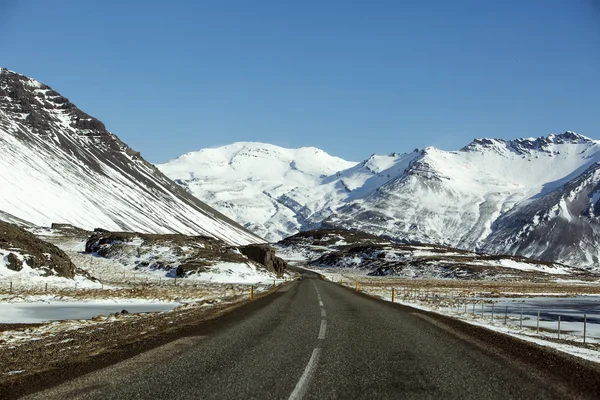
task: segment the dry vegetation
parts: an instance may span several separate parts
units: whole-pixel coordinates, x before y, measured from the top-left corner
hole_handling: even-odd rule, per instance
[[[341,277],[349,283],[359,282],[359,287],[366,289],[378,289],[393,288],[401,292],[405,289],[409,290],[469,297],[477,296],[486,297],[503,297],[544,294],[553,295],[564,297],[566,295],[574,296],[582,294],[600,294],[600,284],[542,282],[488,281],[447,280],[427,279],[378,278],[374,277],[346,278]]]
[[[98,289],[81,289],[63,288],[49,289],[28,287],[23,289],[17,287],[11,292],[8,287],[0,287],[0,296],[12,298],[45,295],[51,295],[54,300],[71,300],[75,301],[79,300],[92,301],[98,299],[144,299],[166,301],[191,301],[202,299],[243,295],[249,291],[249,285],[237,284],[227,284],[196,282],[186,282],[182,280],[165,280],[164,284],[129,284],[125,287]],[[265,289],[268,285],[261,285]]]

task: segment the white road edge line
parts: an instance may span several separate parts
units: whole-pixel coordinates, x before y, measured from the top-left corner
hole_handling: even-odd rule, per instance
[[[295,388],[294,389],[289,398],[289,400],[297,400],[302,399],[307,389],[310,380],[313,374],[319,359],[321,352],[322,348],[315,348],[307,365]]]
[[[321,322],[320,330],[319,332],[318,339],[325,339],[326,330],[327,326],[327,320],[323,319]]]
[[[322,301],[320,299],[319,301],[319,306],[323,307],[324,305]]]
[[[326,317],[326,313],[325,309],[322,309],[321,311],[321,315],[322,317]]]

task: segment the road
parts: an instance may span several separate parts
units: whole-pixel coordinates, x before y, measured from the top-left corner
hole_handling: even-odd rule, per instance
[[[596,398],[600,390],[600,370],[594,364],[457,321],[374,299],[320,279],[316,274],[304,271],[301,280],[285,287],[278,293],[262,300],[264,304],[250,312],[242,313],[195,336],[188,336],[28,397],[34,399],[360,399],[488,399]]]

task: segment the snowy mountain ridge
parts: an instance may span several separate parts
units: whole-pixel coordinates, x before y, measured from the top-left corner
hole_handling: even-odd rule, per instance
[[[338,169],[326,176],[302,174],[303,178],[290,179],[287,172],[290,159],[262,164],[260,159],[249,168],[238,168],[238,175],[221,174],[209,165],[200,178],[193,166],[178,159],[179,176],[172,173],[174,161],[156,166],[196,196],[242,222],[247,227],[274,241],[302,230],[319,227],[350,228],[407,241],[441,244],[466,249],[520,255],[578,265],[597,265],[600,254],[594,247],[600,206],[596,207],[600,191],[594,165],[600,161],[600,142],[567,130],[561,134],[511,140],[479,138],[457,151],[444,151],[431,147],[403,154],[393,153],[387,156],[373,155],[361,163],[337,163],[330,169]],[[310,154],[313,165],[322,165],[329,156],[321,154]],[[212,162],[201,152],[191,153],[208,165]],[[269,170],[269,182],[253,171]],[[184,173],[193,174],[197,179],[185,179]],[[246,181],[251,182],[255,189],[247,190]],[[284,149],[285,154],[294,154],[294,150]],[[253,145],[267,147],[273,151],[272,145]],[[236,191],[227,188],[238,184]],[[212,151],[225,152],[224,147]],[[556,231],[548,236],[550,227]],[[576,239],[564,240],[565,235]]]
[[[330,155],[319,149],[312,147],[296,149],[287,149],[267,144],[250,142],[240,142],[226,146],[187,153],[165,164],[157,165],[160,170],[199,198],[209,202],[223,213],[245,225],[249,229],[264,237],[272,240],[299,229],[305,224],[304,217],[310,215],[329,201],[326,197],[327,193],[313,193],[307,198],[296,192],[299,188],[318,188],[322,179],[341,170],[347,169],[357,164]]]
[[[0,208],[0,219],[22,221],[41,226],[48,226],[53,222],[68,223],[87,229],[101,227],[106,229],[158,233],[181,233],[216,237],[233,244],[245,244],[263,240],[192,196],[169,179],[106,129],[103,123],[80,110],[67,99],[49,87],[33,79],[2,68],[0,72]]]

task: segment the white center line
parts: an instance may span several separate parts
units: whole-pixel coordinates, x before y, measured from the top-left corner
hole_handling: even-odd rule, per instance
[[[326,313],[325,309],[321,309],[321,315],[322,317],[326,317]]]
[[[321,322],[320,330],[319,332],[318,339],[325,339],[326,330],[327,326],[327,320],[323,319]]]
[[[309,361],[302,375],[295,388],[291,394],[288,400],[294,400],[301,399],[304,395],[307,389],[308,384],[313,374],[319,359],[322,348],[315,348]]]
[[[323,300],[319,300],[319,306],[323,307],[324,305],[322,301]]]

